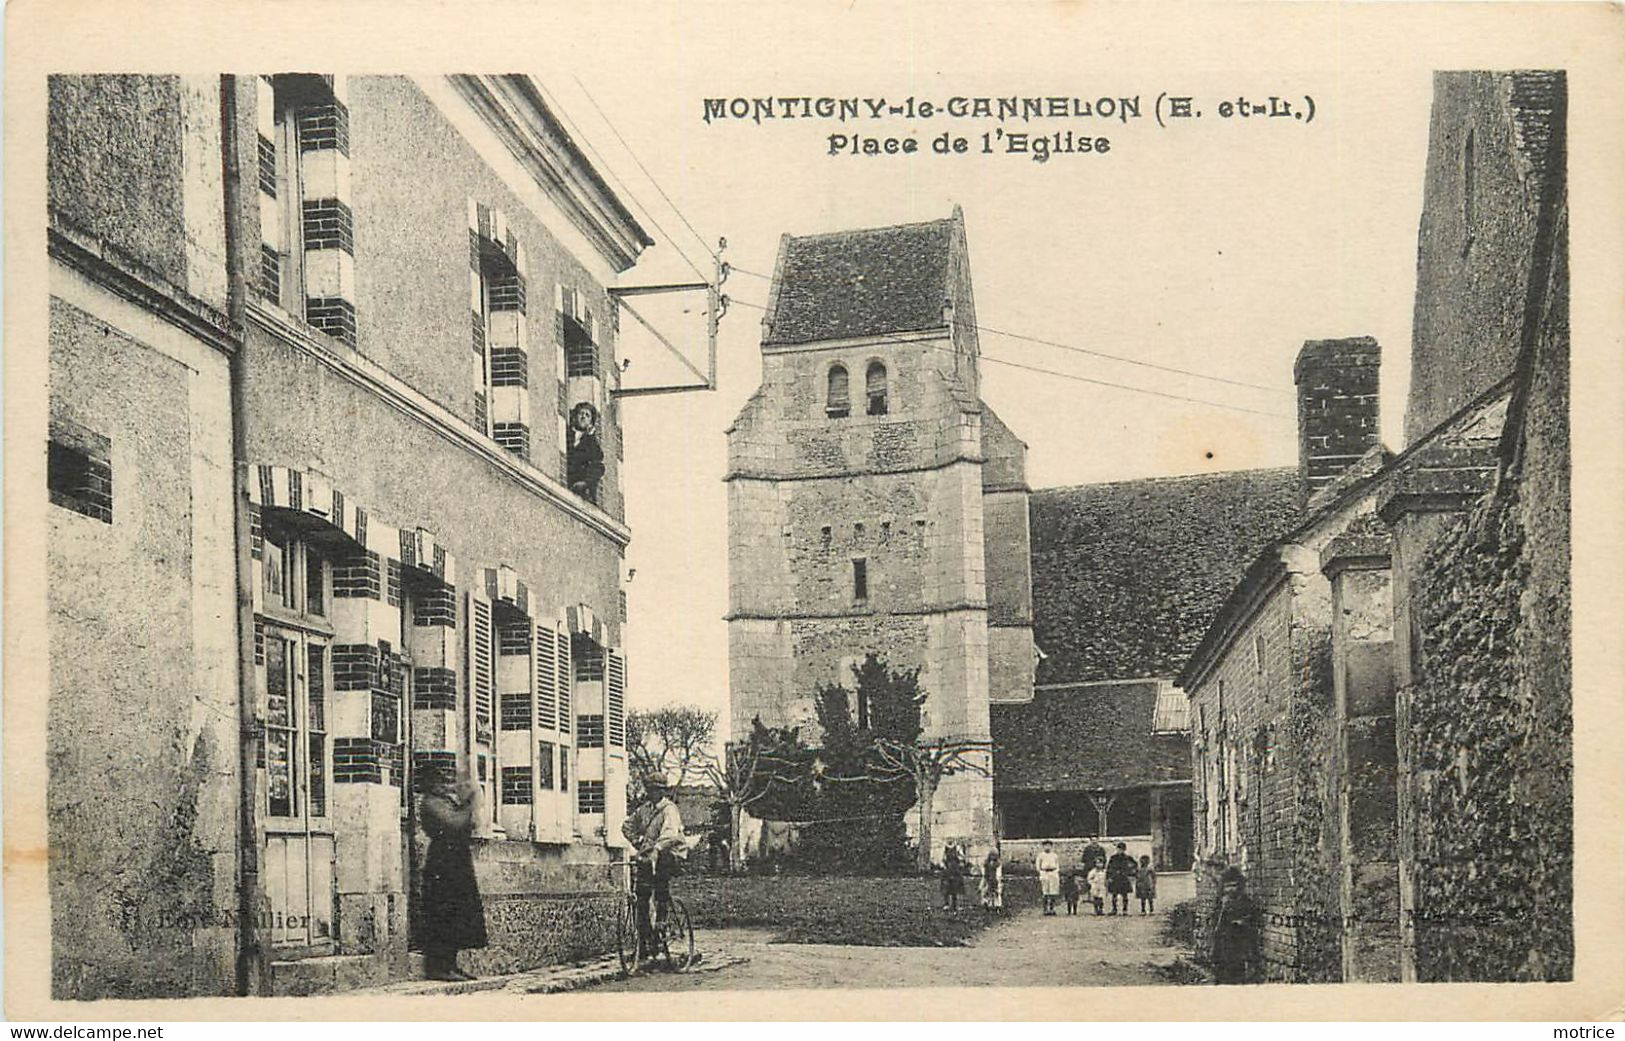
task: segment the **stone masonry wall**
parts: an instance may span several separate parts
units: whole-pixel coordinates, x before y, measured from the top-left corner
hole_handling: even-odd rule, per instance
[[[1566,214],[1558,220],[1554,261],[1535,340],[1525,357],[1518,424],[1507,429],[1511,462],[1496,493],[1468,513],[1450,520],[1422,551],[1410,579],[1419,648],[1411,654],[1418,668],[1408,694],[1407,754],[1412,766],[1405,794],[1412,822],[1415,968],[1419,980],[1565,980],[1573,977],[1572,709],[1569,532],[1567,239]]]
[[[1284,582],[1264,603],[1208,678],[1190,694],[1193,750],[1193,828],[1197,852],[1198,950],[1206,950],[1210,940],[1208,919],[1218,899],[1217,879],[1226,866],[1238,866],[1247,874],[1249,891],[1266,910],[1265,955],[1272,965],[1287,965],[1292,961],[1295,938],[1287,920],[1295,907],[1291,868],[1286,858],[1296,787],[1286,757],[1277,753],[1296,676],[1292,648],[1293,620],[1290,586]],[[1229,835],[1221,834],[1219,804],[1234,788],[1238,794],[1227,813]],[[1221,744],[1231,772],[1220,779]],[[1220,682],[1224,686],[1222,711],[1220,704]]]
[[[1524,149],[1518,121],[1508,115],[1513,79],[1502,73],[1439,73],[1432,117],[1419,239],[1410,390],[1405,425],[1406,443],[1411,443],[1513,371],[1522,332],[1521,304],[1528,290],[1543,174]]]
[[[230,994],[234,981],[237,848],[237,701],[231,447],[226,358],[152,316],[81,282],[75,298],[98,303],[96,316],[57,298],[50,307],[50,385],[52,423],[68,422],[108,439],[112,506],[106,520],[51,505],[47,541],[51,685],[48,715],[46,796],[50,853],[52,995],[63,999]]]
[[[1302,546],[1285,547],[1288,572],[1246,625],[1229,642],[1228,651],[1191,695],[1194,821],[1197,840],[1198,950],[1205,950],[1211,939],[1209,919],[1217,899],[1219,876],[1227,866],[1240,867],[1264,913],[1263,950],[1266,978],[1300,983],[1340,979],[1340,851],[1337,796],[1341,781],[1337,766],[1330,628],[1330,585],[1318,570],[1318,551],[1331,532],[1321,531]],[[1229,835],[1220,838],[1218,803],[1229,796]],[[1220,779],[1220,745],[1227,768]],[[1219,703],[1219,683],[1224,684],[1222,712]]]
[[[757,716],[770,725],[801,725],[808,740],[818,740],[811,699],[822,683],[851,683],[849,665],[873,651],[894,667],[918,667],[928,698],[924,708],[927,735],[988,736],[989,647],[981,409],[955,379],[951,340],[940,340],[838,344],[764,350],[762,384],[728,432],[730,525],[730,692],[734,733],[743,735]],[[991,782],[967,775],[946,780],[934,801],[936,835],[980,841],[992,839]],[[864,377],[876,361],[886,367],[886,412],[868,415]],[[847,370],[849,412],[830,415],[829,374],[837,364]],[[1020,453],[1013,437],[1002,448],[1011,461]]]

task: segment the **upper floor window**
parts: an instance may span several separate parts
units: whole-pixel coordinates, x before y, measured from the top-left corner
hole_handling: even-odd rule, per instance
[[[574,678],[578,682],[603,681],[605,674],[604,648],[589,636],[578,633],[571,637],[571,650]]]
[[[528,387],[527,357],[518,332],[524,327],[514,317],[523,315],[525,290],[524,279],[511,258],[496,244],[482,237],[477,242],[477,271],[476,320],[481,367],[479,395],[485,406],[478,417],[487,436],[512,433],[500,427],[512,427],[511,416],[500,415],[492,405],[497,387]],[[528,444],[519,445],[504,437],[504,446],[523,456],[528,456]]]
[[[595,341],[596,335],[595,325],[580,291],[561,288],[561,318],[566,377],[593,377],[598,375],[598,348]]]
[[[600,484],[605,472],[605,462],[598,430],[598,412],[589,402],[579,402],[570,411],[566,460],[567,484],[574,493],[593,503],[598,503]]]
[[[325,554],[314,544],[297,540],[292,535],[268,529],[264,537],[261,561],[264,601],[267,610],[314,620],[325,619],[330,594],[328,587],[329,571]]]
[[[885,366],[879,362],[871,362],[867,369],[866,382],[867,414],[873,416],[886,415],[888,411],[887,388],[887,372]]]
[[[850,393],[848,372],[844,366],[837,364],[829,369],[827,377],[826,413],[829,418],[844,418],[850,414]]]
[[[260,85],[256,158],[261,241],[258,281],[261,294],[352,347],[357,343],[354,298],[354,235],[350,199],[348,110],[339,78],[310,74],[284,74],[265,78]]]
[[[868,597],[868,574],[866,558],[854,558],[852,564],[853,598],[858,601],[865,601]]]

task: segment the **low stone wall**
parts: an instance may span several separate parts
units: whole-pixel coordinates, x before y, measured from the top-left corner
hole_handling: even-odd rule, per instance
[[[1101,838],[1069,837],[1050,839],[1060,859],[1063,872],[1081,868],[1083,849],[1092,843],[1099,844],[1109,856],[1116,852],[1116,843],[1121,842],[1127,844],[1127,851],[1138,863],[1140,856],[1152,856],[1152,837],[1148,835],[1102,837]],[[1041,850],[1043,839],[1001,839],[1000,846],[1007,871],[1033,872],[1034,859]]]
[[[499,895],[485,897],[485,915],[490,944],[482,950],[463,952],[459,963],[469,972],[483,976],[503,974],[601,956],[616,945],[616,920],[620,903],[619,893],[611,891],[584,891],[574,892]]]
[[[600,956],[616,945],[616,921],[621,899],[620,869],[611,864],[611,852],[601,847],[563,846],[517,841],[482,841],[474,846],[475,872],[483,899],[489,943],[486,948],[462,953],[459,963],[468,971],[481,976],[509,973]]]

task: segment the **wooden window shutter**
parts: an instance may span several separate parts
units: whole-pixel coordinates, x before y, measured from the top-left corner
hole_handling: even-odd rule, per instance
[[[568,628],[562,624],[556,631],[556,652],[558,703],[558,731],[567,734],[571,732],[572,716],[572,690],[574,679],[571,651],[571,640]],[[566,740],[565,745],[571,744]]]
[[[606,653],[607,739],[611,747],[624,748],[626,741],[625,714],[625,665],[624,656],[619,649],[611,648]]]
[[[473,743],[491,745],[493,740],[494,679],[492,609],[490,601],[480,593],[470,591],[468,595],[467,648],[468,658],[466,687],[469,699],[469,716]]]
[[[533,624],[533,652],[532,657],[533,687],[537,728],[555,731],[558,727],[558,699],[557,634],[550,624]]]

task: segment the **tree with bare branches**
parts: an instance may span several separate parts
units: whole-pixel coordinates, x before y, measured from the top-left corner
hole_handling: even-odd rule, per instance
[[[916,790],[918,821],[917,865],[922,872],[930,869],[932,849],[932,821],[934,798],[942,780],[946,777],[963,772],[975,773],[980,776],[991,776],[990,758],[991,744],[988,740],[944,737],[909,742],[880,738],[873,745],[874,755],[882,771],[912,778]]]
[[[804,780],[798,767],[803,751],[797,729],[766,728],[759,717],[753,720],[751,734],[745,740],[729,742],[720,761],[710,757],[700,768],[728,805],[730,835],[729,870],[736,871],[744,864],[741,837],[744,815],[749,809],[776,791],[791,787]]]
[[[665,775],[672,786],[698,782],[708,777],[708,768],[716,759],[712,750],[718,719],[717,713],[686,705],[669,705],[650,711],[633,711],[627,715],[627,745],[635,803],[647,776],[657,773]]]

